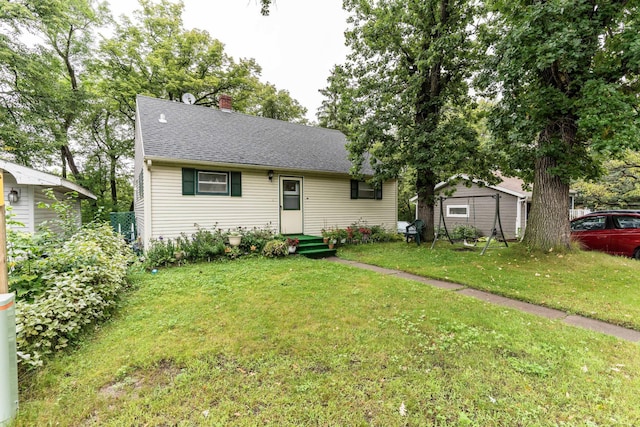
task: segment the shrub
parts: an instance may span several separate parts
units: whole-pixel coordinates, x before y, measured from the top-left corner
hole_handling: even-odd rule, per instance
[[[218,228],[211,230],[198,227],[197,231],[190,236],[183,234],[174,240],[160,237],[156,240],[152,240],[144,255],[144,264],[147,269],[170,266],[187,262],[197,262],[228,258],[234,259],[247,254],[260,254],[267,242],[277,237],[270,228],[259,229],[255,227],[249,230],[240,228],[224,232]],[[231,248],[224,243],[232,233],[242,235],[241,245],[237,248]]]
[[[269,226],[261,229],[254,227],[253,229],[247,230],[242,230],[241,233],[243,237],[239,248],[244,252],[250,253],[255,252],[260,253],[268,242],[275,238],[275,233]]]
[[[475,227],[471,225],[459,224],[461,225],[456,225],[450,235],[453,240],[476,239],[481,236],[480,231]]]
[[[268,241],[263,250],[262,254],[267,257],[282,257],[288,255],[288,246],[286,241],[281,240],[278,239],[274,240]]]
[[[370,240],[374,242],[385,242],[398,241],[403,240],[403,236],[399,235],[396,229],[392,230],[388,230],[381,226],[375,225],[371,227],[371,233]]]
[[[38,261],[38,267],[46,289],[31,302],[22,300],[16,304],[17,346],[20,363],[32,367],[41,365],[43,357],[66,347],[72,339],[78,336],[85,326],[105,317],[110,309],[114,306],[118,292],[125,286],[125,279],[128,266],[132,259],[132,253],[122,238],[114,232],[108,224],[91,224],[84,227],[61,246],[51,249],[47,257]]]
[[[42,276],[46,271],[46,264],[42,260],[47,250],[47,246],[40,243],[38,239],[38,235],[32,235],[31,233],[21,232],[10,229],[7,232],[7,254],[8,268],[9,290],[15,293],[18,300],[24,299],[31,300],[44,291],[46,286]]]

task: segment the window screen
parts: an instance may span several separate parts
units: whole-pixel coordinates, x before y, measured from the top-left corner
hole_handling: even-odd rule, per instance
[[[283,210],[300,210],[300,181],[296,180],[283,180]]]
[[[228,174],[219,172],[208,172],[198,171],[198,193],[205,193],[228,194]]]

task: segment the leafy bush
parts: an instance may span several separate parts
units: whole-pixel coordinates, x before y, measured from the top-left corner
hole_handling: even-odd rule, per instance
[[[275,238],[274,232],[269,228],[260,229],[255,227],[249,230],[240,228],[224,232],[216,227],[212,230],[198,228],[196,232],[189,236],[184,233],[176,239],[165,239],[161,237],[156,240],[152,240],[144,255],[144,263],[147,268],[165,267],[188,262],[196,262],[227,258],[233,259],[248,254],[260,254],[267,242]],[[239,248],[232,248],[224,244],[230,234],[240,234],[242,238]]]
[[[45,191],[50,203],[40,203],[39,207],[48,208],[56,213],[56,217],[39,225],[37,232],[33,234],[16,230],[14,226],[7,229],[7,257],[9,269],[9,287],[11,291],[16,293],[16,299],[31,301],[43,293],[51,283],[44,278],[51,268],[47,259],[54,250],[62,246],[79,228],[78,219],[72,203],[77,197],[77,193],[67,193],[67,200],[57,200],[51,189]],[[24,225],[14,220],[10,208],[7,217],[7,224],[24,228]]]
[[[288,246],[286,241],[280,240],[270,240],[265,246],[262,252],[264,256],[273,258],[287,256],[288,254]]]
[[[383,226],[375,225],[371,227],[371,233],[370,240],[374,242],[385,242],[398,241],[403,240],[403,236],[399,235],[396,229],[390,230],[385,229]]]
[[[46,271],[46,267],[41,260],[45,257],[47,246],[39,241],[39,235],[7,229],[7,253],[9,280],[9,290],[15,293],[18,300],[23,299],[27,299],[31,300],[41,293],[45,290],[45,284],[42,277]]]
[[[254,227],[253,229],[247,230],[241,230],[242,238],[240,249],[244,252],[252,253],[255,252],[260,253],[268,242],[275,238],[275,232],[269,227],[262,228],[262,229]]]
[[[461,225],[456,225],[450,235],[453,240],[476,239],[481,236],[480,231],[475,227],[471,225],[459,224]]]
[[[49,248],[48,256],[36,262],[45,290],[31,301],[21,300],[16,304],[17,345],[20,363],[33,367],[41,365],[43,357],[64,348],[88,325],[106,316],[110,308],[114,306],[118,292],[125,286],[125,279],[128,266],[132,259],[132,253],[122,238],[114,232],[108,224],[91,224],[84,227],[61,246]]]
[[[399,236],[396,229],[390,230],[385,229],[382,225],[378,225],[368,226],[366,221],[358,220],[345,229],[344,233],[347,237],[347,242],[356,244],[360,243],[383,242],[397,241],[402,240],[402,236]]]
[[[49,235],[53,240],[64,241],[68,239],[76,233],[80,225],[80,220],[71,201],[76,200],[78,196],[78,192],[69,192],[65,194],[68,200],[58,200],[55,195],[53,189],[45,189],[44,192],[49,201],[48,203],[44,202],[38,203],[38,208],[50,209],[56,213],[55,218],[47,221],[39,225],[40,232],[45,235]]]

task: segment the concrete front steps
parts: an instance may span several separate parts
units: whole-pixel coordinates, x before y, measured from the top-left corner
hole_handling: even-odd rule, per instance
[[[335,256],[336,249],[329,249],[328,245],[324,243],[322,237],[303,235],[287,235],[287,237],[299,239],[299,245],[295,253],[310,258],[323,258]]]

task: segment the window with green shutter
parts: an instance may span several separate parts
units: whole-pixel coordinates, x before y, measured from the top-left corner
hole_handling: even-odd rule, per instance
[[[241,172],[232,172],[230,173],[231,177],[231,196],[234,197],[241,197],[242,195],[242,189]]]
[[[212,171],[208,170],[198,170],[191,168],[182,168],[182,195],[230,195],[233,197],[242,197],[242,187],[241,172]]]
[[[195,169],[187,168],[182,168],[182,195],[195,195],[195,189],[196,173]]]

